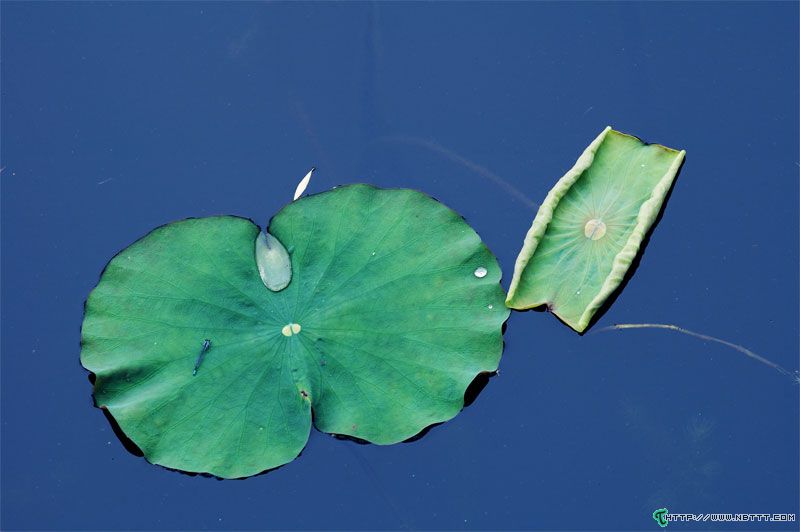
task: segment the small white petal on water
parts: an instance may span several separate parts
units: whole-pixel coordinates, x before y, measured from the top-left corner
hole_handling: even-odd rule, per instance
[[[488,272],[486,268],[484,267],[479,267],[475,269],[474,273],[475,277],[480,278],[482,278],[486,276]]]
[[[293,200],[297,200],[305,191],[309,183],[313,173],[315,171],[315,167],[312,167],[311,169],[300,182],[297,187],[295,191]]]

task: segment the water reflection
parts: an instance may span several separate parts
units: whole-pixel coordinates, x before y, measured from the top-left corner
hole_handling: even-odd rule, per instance
[[[666,505],[689,507],[698,507],[712,502],[714,498],[714,485],[722,469],[720,462],[715,459],[716,423],[701,412],[693,414],[684,422],[670,426],[670,420],[653,412],[644,405],[624,399],[621,406],[623,419],[630,434],[642,447],[641,456],[647,457],[639,465],[642,472],[652,479],[653,491],[643,495],[641,506],[644,512]]]

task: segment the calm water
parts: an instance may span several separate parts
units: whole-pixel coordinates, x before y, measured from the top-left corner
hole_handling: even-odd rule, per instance
[[[109,257],[157,225],[190,216],[232,213],[264,221],[290,199],[295,185],[312,164],[318,167],[310,192],[355,181],[422,189],[463,214],[497,255],[507,279],[535,210],[487,176],[498,175],[536,204],[606,124],[689,153],[669,204],[635,276],[596,328],[620,322],[668,322],[743,344],[791,370],[798,369],[798,62],[798,3],[542,4],[89,4],[2,3],[2,529],[435,528],[658,529],[650,513],[662,506],[674,513],[800,512],[798,387],[777,372],[727,348],[665,331],[610,332],[580,337],[546,313],[514,313],[509,321],[501,373],[462,414],[413,443],[384,447],[340,441],[314,431],[301,458],[275,472],[242,481],[220,481],[166,471],[128,453],[92,404],[90,384],[78,361],[83,302]],[[797,525],[767,523],[718,528],[797,529]],[[675,522],[667,530],[699,527]]]

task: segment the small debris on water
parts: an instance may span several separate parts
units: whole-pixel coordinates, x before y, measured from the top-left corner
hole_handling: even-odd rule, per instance
[[[479,278],[483,278],[487,275],[488,271],[485,267],[479,267],[475,269],[474,273],[475,277]]]
[[[305,191],[308,186],[313,173],[315,171],[315,167],[312,167],[310,171],[305,175],[296,188],[293,200],[297,200]]]

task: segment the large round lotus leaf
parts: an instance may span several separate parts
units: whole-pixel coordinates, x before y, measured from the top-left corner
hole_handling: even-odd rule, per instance
[[[298,455],[308,439],[312,418],[318,429],[387,445],[404,440],[432,424],[453,418],[463,406],[464,391],[478,373],[496,370],[502,350],[502,325],[508,316],[497,261],[462,217],[429,197],[411,190],[383,190],[356,184],[289,203],[271,222],[270,231],[292,252],[292,281],[282,292],[270,292],[262,283],[253,253],[259,228],[245,218],[221,217],[186,220],[160,227],[113,258],[89,298],[82,330],[82,364],[96,374],[95,395],[97,405],[106,408],[151,462],[186,471],[208,472],[221,477],[245,477],[287,463]],[[195,377],[192,373],[206,339],[210,340]]]

